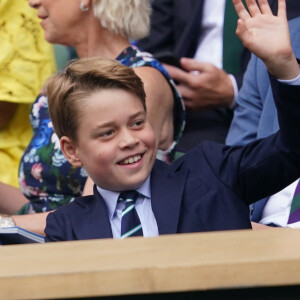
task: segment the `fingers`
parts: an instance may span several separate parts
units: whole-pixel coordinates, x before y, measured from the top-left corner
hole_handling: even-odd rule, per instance
[[[270,8],[269,4],[267,0],[258,0],[258,4],[256,1],[257,0],[246,0],[246,2],[249,12],[252,17],[258,16],[262,14],[268,14],[273,15],[273,14]]]
[[[246,5],[247,3],[248,10],[251,16],[254,17],[260,15],[261,13],[260,9],[257,4],[255,0],[246,0]]]
[[[198,71],[198,73],[207,72],[211,72],[216,68],[213,64],[205,62],[200,62],[194,59],[186,58],[181,58],[180,62],[181,62],[182,67],[188,72]]]
[[[250,16],[243,3],[242,4],[242,0],[232,0],[236,11],[240,19],[244,20],[250,17]]]
[[[271,10],[269,5],[268,0],[258,0],[258,4],[255,0],[246,0],[246,4],[248,9],[248,12],[242,2],[242,0],[233,0],[233,3],[235,7],[236,11],[240,18],[240,19],[244,20],[250,17],[250,16],[253,17],[258,16],[262,14],[273,14]],[[285,6],[284,6],[280,9],[285,12]],[[284,2],[284,5],[285,5],[285,1],[286,0],[279,0],[279,2]]]
[[[182,58],[180,61],[182,66],[184,70],[182,70],[176,67],[170,65],[164,64],[163,64],[172,79],[180,83],[184,83],[188,85],[193,85],[196,80],[194,77],[198,75],[200,73],[210,73],[215,71],[216,67],[212,64],[208,63],[199,62],[193,59],[186,58]]]
[[[172,79],[179,82],[184,82],[185,84],[188,80],[188,76],[187,72],[184,71],[178,68],[167,64],[163,64],[163,65],[169,74]]]
[[[276,14],[280,17],[287,18],[286,11],[286,0],[278,0],[278,14]]]
[[[185,58],[181,58],[180,61],[181,64],[184,69],[189,72],[192,71],[196,70],[200,71],[201,70],[197,69],[197,64],[198,62],[194,59]]]
[[[269,14],[273,15],[273,14],[270,8],[269,4],[267,0],[258,0],[259,6],[262,14]]]
[[[258,0],[258,3],[262,14],[273,14],[271,10],[269,5],[268,0]],[[286,18],[286,0],[278,0],[278,12],[277,14],[278,16]]]
[[[190,99],[193,99],[195,96],[195,92],[189,87],[183,84],[182,84],[178,86],[178,89],[183,98],[184,102],[187,107],[191,107],[193,105],[193,101]]]

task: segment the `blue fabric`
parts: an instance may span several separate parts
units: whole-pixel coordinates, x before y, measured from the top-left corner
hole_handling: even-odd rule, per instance
[[[235,110],[233,119],[226,141],[227,145],[244,145],[254,140],[268,136],[274,133],[279,129],[277,113],[267,71],[265,66],[261,60],[254,56],[252,56],[245,74],[242,87],[240,90],[237,100],[237,106]],[[289,22],[292,45],[294,52],[297,57],[300,57],[300,18],[297,18]],[[261,219],[261,214],[268,199],[263,199],[259,202],[252,205],[250,209],[250,216],[252,221],[257,222]]]
[[[251,228],[249,217],[249,205],[254,202],[283,188],[300,176],[300,136],[295,126],[300,128],[300,86],[290,86],[279,83],[272,78],[272,86],[278,108],[281,131],[265,139],[256,141],[244,146],[229,147],[211,142],[204,143],[195,148],[170,166],[157,160],[151,173],[151,202],[160,235],[166,234],[239,229]],[[46,235],[45,241],[51,241],[85,239],[112,238],[112,233],[107,210],[104,200],[95,187],[93,196],[77,198],[71,203],[49,214],[45,231]],[[274,183],[273,179],[275,174],[281,174]]]

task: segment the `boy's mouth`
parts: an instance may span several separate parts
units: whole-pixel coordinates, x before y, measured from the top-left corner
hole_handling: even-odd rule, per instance
[[[141,160],[142,156],[141,154],[137,154],[139,155],[135,155],[127,158],[123,160],[118,163],[120,165],[129,165],[137,162]]]

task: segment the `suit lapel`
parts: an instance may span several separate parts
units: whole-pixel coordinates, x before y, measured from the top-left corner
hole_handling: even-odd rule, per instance
[[[151,174],[151,201],[153,212],[155,216],[158,226],[159,234],[172,234],[177,232],[181,202],[186,180],[187,174],[187,169],[181,168],[181,164],[175,169],[157,160]]]
[[[85,209],[83,211],[82,209],[78,211],[78,216],[76,220],[73,225],[74,231],[76,236],[79,240],[84,239],[93,239],[112,238],[112,232],[106,205],[102,197],[98,192],[94,185],[94,196],[87,197],[76,199],[79,205],[84,206]]]
[[[160,161],[156,161],[151,174],[151,201],[152,207],[158,226],[159,234],[172,234],[177,232],[178,223],[182,197],[188,172],[180,163],[177,167],[170,166]],[[77,205],[83,206],[85,208],[83,209],[71,211],[74,216],[73,229],[77,239],[93,239],[112,238],[112,232],[106,205],[102,197],[94,186],[94,196],[80,198],[76,199]]]
[[[190,17],[188,21],[187,19],[187,24],[181,37],[174,51],[178,57],[193,57],[196,51],[198,45],[198,41],[200,34],[203,10],[204,0],[190,0],[190,8],[191,6]],[[186,3],[185,8],[189,7]]]

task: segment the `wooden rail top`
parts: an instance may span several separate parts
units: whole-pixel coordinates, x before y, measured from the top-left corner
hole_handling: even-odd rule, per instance
[[[300,229],[276,229],[264,231],[230,231],[162,236],[155,238],[132,238],[125,240],[98,240],[5,246],[0,247],[0,299],[33,299],[83,297],[190,291],[229,288],[300,285]]]

